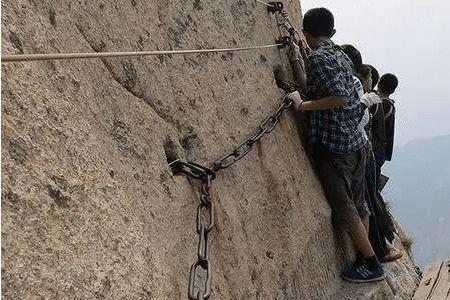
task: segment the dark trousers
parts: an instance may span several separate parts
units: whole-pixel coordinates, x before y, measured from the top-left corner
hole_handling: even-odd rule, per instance
[[[364,193],[365,152],[362,149],[352,154],[335,154],[328,151],[324,146],[318,144],[313,147],[312,155],[321,180],[325,195],[332,210],[332,217],[335,224],[342,228],[347,229],[356,222],[369,216],[369,211],[365,200]]]
[[[380,183],[381,169],[385,162],[385,156],[383,152],[376,152],[374,155],[375,157],[376,178],[376,181],[377,191],[379,191],[378,187],[380,186]],[[381,194],[379,194],[379,197],[381,197]]]
[[[369,239],[376,256],[380,259],[387,255],[390,252],[387,246],[383,228],[382,227],[384,222],[386,211],[383,200],[377,188],[377,182],[376,178],[377,166],[375,161],[371,155],[367,156],[365,173],[366,181],[366,200],[370,211],[369,224]]]

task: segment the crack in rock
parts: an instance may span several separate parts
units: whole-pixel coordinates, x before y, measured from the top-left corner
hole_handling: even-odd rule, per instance
[[[115,71],[112,65],[104,57],[99,60],[101,60],[106,69],[110,74],[112,78],[130,94],[138,99],[148,105],[157,116],[165,123],[170,126],[178,128],[182,128],[183,127],[180,121],[179,121],[172,116],[164,113],[149,99],[136,90],[137,82],[138,78],[137,73],[132,63],[128,61],[122,62],[122,66],[125,74],[125,79],[120,78]],[[105,44],[102,40],[100,43],[100,49],[98,43],[94,43],[90,41],[81,25],[75,23],[75,26],[80,34],[87,43],[94,51],[99,52],[105,48]]]

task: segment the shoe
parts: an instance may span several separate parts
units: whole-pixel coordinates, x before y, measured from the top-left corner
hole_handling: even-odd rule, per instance
[[[341,274],[341,277],[345,280],[349,282],[353,282],[360,283],[380,281],[385,279],[385,274],[380,263],[377,260],[376,266],[374,271],[370,271],[368,267],[366,261],[358,266],[355,266]]]
[[[354,269],[355,269],[360,266],[360,265],[364,263],[364,259],[363,255],[359,252],[358,253],[357,251],[356,256],[354,263],[353,263],[351,268]]]
[[[400,251],[396,249],[390,249],[388,254],[381,259],[382,262],[391,262],[401,258],[403,255],[404,254]]]

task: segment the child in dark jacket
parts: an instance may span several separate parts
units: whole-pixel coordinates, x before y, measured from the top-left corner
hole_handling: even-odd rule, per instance
[[[388,73],[382,76],[378,84],[378,94],[381,99],[381,102],[372,108],[373,122],[372,142],[377,166],[377,186],[380,187],[379,180],[381,173],[381,167],[384,165],[385,161],[390,161],[392,158],[394,141],[395,119],[395,110],[394,101],[390,97],[395,91],[398,85],[398,80],[395,75]]]

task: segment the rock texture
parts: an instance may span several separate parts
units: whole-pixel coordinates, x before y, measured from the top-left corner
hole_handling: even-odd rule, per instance
[[[198,185],[182,176],[173,176],[167,162],[179,157],[207,164],[228,152],[256,126],[278,103],[281,93],[276,87],[272,72],[273,65],[287,62],[285,50],[272,49],[230,54],[214,54],[2,64],[2,295],[7,299],[186,299],[188,270],[195,257],[197,238],[194,228]],[[299,138],[294,116],[289,113],[282,120],[279,127],[238,164],[220,174],[214,184],[218,197],[223,236],[213,233],[214,299],[408,299],[418,282],[410,258],[388,266],[388,280],[382,283],[362,286],[345,284],[339,278],[339,272],[347,262],[342,259],[352,253],[343,233],[333,232],[329,208]],[[249,0],[206,1],[202,0],[130,1],[4,0],[2,4],[2,54],[62,52],[182,49],[272,44],[277,34],[274,17],[268,14],[263,6]],[[299,26],[299,1],[285,1],[285,7]]]

